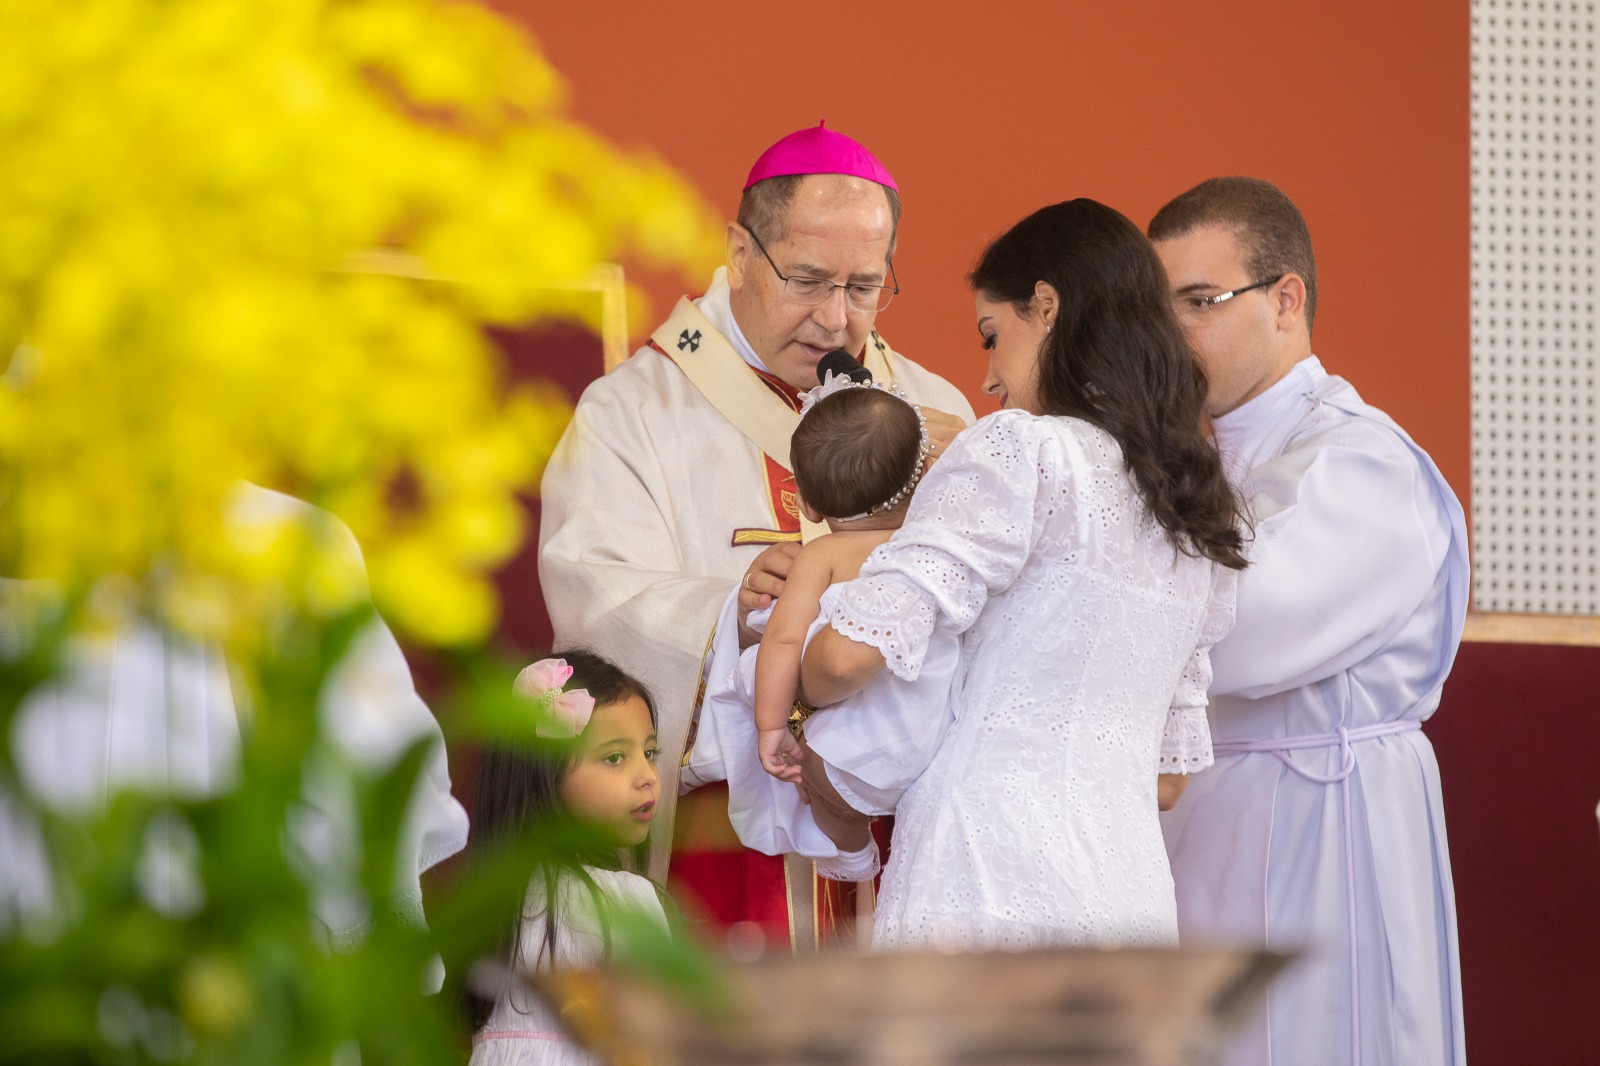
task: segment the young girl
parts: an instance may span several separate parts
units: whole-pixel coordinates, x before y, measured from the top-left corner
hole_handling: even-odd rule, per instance
[[[603,912],[612,907],[631,907],[666,925],[665,914],[653,883],[622,869],[624,852],[640,848],[648,834],[658,793],[656,713],[646,688],[611,663],[586,651],[567,651],[563,658],[541,660],[520,673],[515,688],[538,707],[537,738],[524,748],[487,750],[480,772],[476,820],[471,847],[481,849],[530,830],[545,829],[553,840],[581,840],[535,869],[506,957],[520,971],[594,966],[609,947]],[[468,994],[475,1032],[471,1066],[538,1063],[544,1066],[583,1066],[600,1061],[571,1042],[554,1013],[535,994],[516,983],[493,1002]]]
[[[744,845],[771,854],[796,853],[819,859],[819,873],[844,880],[865,880],[875,871],[876,853],[870,846],[866,815],[893,813],[903,790],[924,770],[947,726],[948,686],[956,665],[956,642],[935,649],[918,680],[884,679],[844,705],[805,718],[803,743],[789,732],[802,648],[830,603],[833,589],[854,576],[870,553],[898,528],[923,469],[926,440],[918,410],[892,392],[835,376],[807,395],[790,450],[802,507],[814,521],[827,521],[832,532],[807,544],[795,558],[782,595],[770,612],[752,612],[749,624],[765,633],[759,647],[738,651],[732,617],[738,603],[731,597],[713,653],[707,694],[689,770],[701,780],[727,779],[731,820]],[[786,782],[799,782],[805,765],[805,798]]]

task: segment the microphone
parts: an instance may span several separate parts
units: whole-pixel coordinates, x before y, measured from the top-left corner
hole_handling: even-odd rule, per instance
[[[825,383],[829,373],[839,374],[858,384],[869,383],[873,380],[871,372],[852,357],[849,352],[841,348],[832,350],[823,356],[817,367],[818,383]]]

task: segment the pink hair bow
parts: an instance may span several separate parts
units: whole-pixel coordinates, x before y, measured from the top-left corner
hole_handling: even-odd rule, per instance
[[[514,692],[532,700],[541,712],[535,726],[535,735],[545,739],[569,739],[581,735],[592,715],[595,702],[586,689],[563,690],[574,670],[562,659],[543,659],[523,669],[514,682]]]

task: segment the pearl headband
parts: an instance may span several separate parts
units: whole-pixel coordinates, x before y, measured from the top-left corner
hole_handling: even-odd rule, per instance
[[[802,394],[800,413],[801,420],[819,402],[827,397],[851,388],[866,388],[877,389],[895,397],[910,406],[918,421],[919,443],[916,462],[909,480],[887,500],[860,514],[837,520],[852,521],[868,517],[893,509],[915,489],[924,471],[927,458],[931,451],[925,416],[920,406],[910,401],[898,388],[869,381],[855,382],[845,375],[830,371],[822,384]]]

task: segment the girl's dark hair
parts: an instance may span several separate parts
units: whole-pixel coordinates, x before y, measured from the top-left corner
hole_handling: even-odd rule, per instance
[[[1037,394],[1042,414],[1076,416],[1104,430],[1118,441],[1127,467],[1145,503],[1177,549],[1235,569],[1244,569],[1241,503],[1225,476],[1220,456],[1201,428],[1209,384],[1175,317],[1167,277],[1152,245],[1125,216],[1091,199],[1078,199],[1046,207],[1024,219],[990,245],[969,277],[972,287],[989,299],[1010,304],[1021,316],[1034,316],[1036,283],[1043,281],[1055,288],[1060,300],[1058,316],[1039,353]]]
[[[830,395],[817,402],[802,418],[791,439],[791,455],[797,487],[804,500],[823,516],[838,519],[853,516],[879,506],[905,486],[915,472],[921,446],[921,426],[911,404],[881,389],[854,387]]]
[[[581,736],[568,739],[531,738],[519,746],[486,746],[480,762],[476,797],[468,853],[480,855],[530,832],[544,832],[551,846],[542,850],[532,875],[543,888],[543,937],[536,958],[554,957],[556,930],[560,923],[562,877],[573,877],[598,899],[598,889],[584,866],[621,870],[627,864],[642,869],[646,844],[626,855],[578,827],[566,812],[559,794],[561,783],[573,767],[584,744]],[[585,688],[598,707],[637,696],[646,704],[653,725],[657,720],[653,698],[643,684],[606,659],[584,648],[553,652],[552,657],[563,658],[574,671],[565,689]],[[475,1032],[488,1022],[495,999],[475,994],[469,980],[463,989],[464,1007]],[[508,915],[508,932],[502,956],[514,967],[520,964],[525,903],[519,905],[514,915]]]

